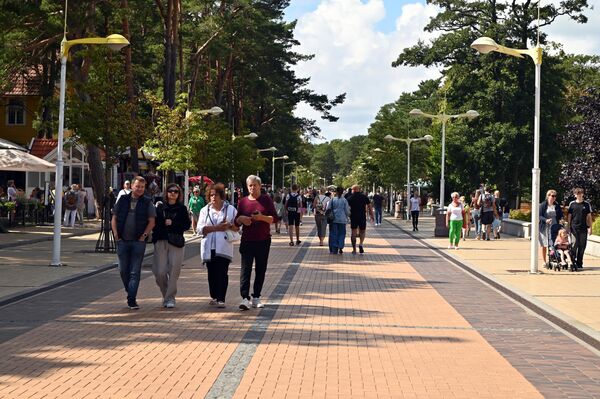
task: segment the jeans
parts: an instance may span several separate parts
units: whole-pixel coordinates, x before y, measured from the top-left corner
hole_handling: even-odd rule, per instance
[[[70,210],[66,209],[64,215],[64,225],[67,226],[74,227],[75,222],[77,213],[77,210]]]
[[[575,237],[575,241],[573,247],[574,258],[573,260],[576,266],[579,268],[583,267],[583,259],[585,251],[587,244],[587,230],[580,231],[572,230],[572,232]]]
[[[375,207],[375,223],[377,224],[381,224],[382,220],[382,207]]]
[[[119,265],[119,270],[127,295],[128,302],[136,300],[140,279],[142,262],[144,257],[146,245],[146,241],[128,240],[119,240],[117,243],[117,253]]]
[[[184,248],[179,248],[168,243],[168,240],[158,240],[154,245],[155,250],[152,270],[157,284],[161,292],[164,301],[175,300],[175,296],[177,292],[177,283],[182,266],[184,255]]]
[[[337,253],[339,250],[344,248],[344,244],[346,233],[346,224],[342,223],[330,223],[329,245],[329,249],[331,253]]]
[[[253,262],[255,265],[255,271],[256,275],[254,280],[252,298],[260,298],[266,272],[271,242],[271,239],[260,241],[241,241],[239,251],[241,255],[240,293],[243,298],[250,299],[250,284]]]
[[[475,226],[475,234],[476,236],[480,236],[481,232],[481,225],[480,210],[472,210],[471,213]]]
[[[413,229],[417,229],[418,227],[418,225],[419,211],[411,211],[412,223]]]
[[[228,259],[214,255],[214,249],[211,257],[211,261],[205,263],[206,264],[208,275],[208,280],[210,297],[218,301],[225,302],[225,299],[228,286],[228,269],[231,261]]]

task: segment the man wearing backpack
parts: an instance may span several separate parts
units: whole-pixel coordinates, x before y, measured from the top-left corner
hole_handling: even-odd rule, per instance
[[[483,235],[482,239],[489,240],[491,235],[494,219],[498,218],[494,195],[493,197],[489,190],[489,187],[482,185],[479,196],[478,201],[481,207],[481,220],[482,228],[481,230]]]
[[[289,231],[290,241],[289,245],[294,247],[294,243],[293,236],[294,230],[291,226],[295,226],[296,238],[296,245],[302,244],[299,238],[300,232],[300,209],[302,206],[302,198],[298,191],[298,186],[294,183],[291,188],[292,192],[286,196],[285,201],[284,208],[286,209],[288,216]]]
[[[73,184],[70,190],[65,193],[65,205],[64,222],[63,220],[65,226],[74,227],[77,213],[77,207],[78,195],[76,191],[77,185]]]

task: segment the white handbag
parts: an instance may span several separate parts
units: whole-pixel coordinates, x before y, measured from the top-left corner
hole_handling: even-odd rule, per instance
[[[225,239],[229,242],[236,242],[241,240],[241,236],[239,232],[237,231],[229,230],[225,230]]]

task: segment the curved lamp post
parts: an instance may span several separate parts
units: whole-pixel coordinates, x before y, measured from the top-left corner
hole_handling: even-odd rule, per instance
[[[272,147],[264,149],[259,149],[258,148],[257,153],[266,152],[272,152],[272,157],[274,156],[274,152],[278,150],[276,147],[272,146]],[[259,172],[258,169],[256,175],[259,176]]]
[[[407,217],[407,221],[410,216],[409,206],[410,202],[410,192],[411,188],[410,177],[410,147],[413,142],[424,141],[430,142],[434,138],[430,135],[426,135],[422,137],[416,138],[397,138],[389,134],[384,137],[384,140],[389,141],[398,141],[405,142],[407,146],[407,191],[406,195],[407,203],[406,201]]]
[[[64,137],[64,116],[65,102],[66,80],[66,67],[69,51],[74,45],[104,45],[114,51],[119,51],[130,43],[124,36],[117,34],[112,34],[103,38],[85,38],[70,40],[66,40],[67,1],[65,3],[65,11],[64,34],[61,44],[61,63],[59,105],[59,119],[58,132],[57,153],[55,177],[55,203],[54,224],[53,241],[52,260],[49,266],[61,266],[61,243],[62,213],[63,177],[63,161],[62,157]]]
[[[482,37],[472,42],[471,47],[481,53],[486,54],[493,51],[524,59],[525,54],[531,57],[535,65],[535,104],[534,127],[534,156],[532,172],[532,213],[531,239],[530,258],[530,273],[534,274],[538,273],[538,258],[537,239],[539,232],[539,215],[540,177],[541,173],[539,165],[540,129],[540,108],[541,86],[541,68],[543,51],[538,42],[535,48],[525,49],[514,49],[497,44],[494,40],[488,37]]]
[[[422,117],[439,120],[442,124],[442,149],[441,166],[440,189],[440,209],[444,209],[445,196],[445,137],[446,123],[452,119],[457,119],[466,118],[471,120],[479,116],[478,111],[470,110],[465,113],[450,115],[444,113],[440,114],[433,114],[425,113],[419,109],[414,109],[409,112],[409,116],[418,117]]]
[[[271,188],[275,193],[275,184],[274,186],[275,179],[274,175],[275,171],[275,161],[278,160],[287,160],[290,158],[286,155],[278,157],[276,157],[272,156],[272,183]]]
[[[282,188],[286,187],[285,186],[285,166],[288,165],[296,165],[297,163],[296,161],[292,161],[290,162],[283,162],[282,165]]]
[[[232,201],[233,201],[233,194],[235,191],[235,182],[234,165],[235,161],[233,155],[233,148],[232,150],[232,171],[231,169],[232,175],[230,189]],[[252,132],[248,134],[244,135],[237,136],[232,132],[231,140],[232,144],[236,139],[243,138],[254,139],[258,137],[257,133]]]

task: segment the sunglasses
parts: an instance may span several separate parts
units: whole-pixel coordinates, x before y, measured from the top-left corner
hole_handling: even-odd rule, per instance
[[[556,197],[556,195],[554,194],[550,194],[549,197]]]
[[[178,195],[179,191],[180,190],[168,190],[168,193],[177,193]]]

